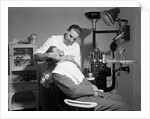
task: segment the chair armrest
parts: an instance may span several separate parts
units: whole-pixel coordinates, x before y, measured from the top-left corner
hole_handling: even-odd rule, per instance
[[[100,89],[97,90],[100,92],[104,92],[104,90]]]
[[[69,105],[72,106],[76,107],[89,108],[93,108],[98,105],[97,104],[96,102],[86,102],[73,100],[67,99],[65,99],[64,102]]]
[[[86,78],[88,81],[92,81],[96,79],[93,77],[88,77]]]

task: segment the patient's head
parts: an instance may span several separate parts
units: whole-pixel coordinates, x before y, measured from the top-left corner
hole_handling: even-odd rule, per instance
[[[52,49],[52,52],[59,53],[57,54],[61,57],[64,56],[64,51],[59,49],[55,47],[55,48]]]
[[[53,52],[60,56],[61,57],[65,56],[64,55],[64,51],[59,49],[55,46],[50,46],[48,50],[45,52],[48,53]],[[50,60],[48,60],[46,61],[52,64],[55,64],[59,62],[59,60],[52,59],[48,59]]]
[[[59,49],[55,46],[53,46],[49,47],[49,49],[45,52],[48,53],[52,52],[56,53],[61,56],[64,56],[64,51]]]

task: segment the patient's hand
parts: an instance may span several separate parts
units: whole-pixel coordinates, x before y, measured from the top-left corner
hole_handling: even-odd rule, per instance
[[[98,88],[96,87],[98,86],[96,86],[92,84],[92,85],[94,92],[94,96],[98,96],[99,95],[98,91],[99,92]]]
[[[94,91],[98,91],[98,90],[97,86],[96,86],[92,84],[93,89]]]
[[[94,91],[101,92],[105,92],[101,89],[98,89],[97,86],[92,84],[92,86],[94,90]]]

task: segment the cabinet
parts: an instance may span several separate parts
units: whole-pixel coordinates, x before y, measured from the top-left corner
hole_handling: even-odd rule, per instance
[[[34,56],[33,56],[36,49],[36,44],[9,44],[9,69],[8,88],[8,109],[11,110],[18,110],[34,108],[37,110],[39,109],[39,88],[38,71],[37,64],[34,60]]]

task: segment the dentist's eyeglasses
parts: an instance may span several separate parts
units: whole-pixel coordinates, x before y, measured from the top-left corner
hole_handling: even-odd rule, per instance
[[[74,38],[68,31],[68,36],[75,41],[77,38]]]

